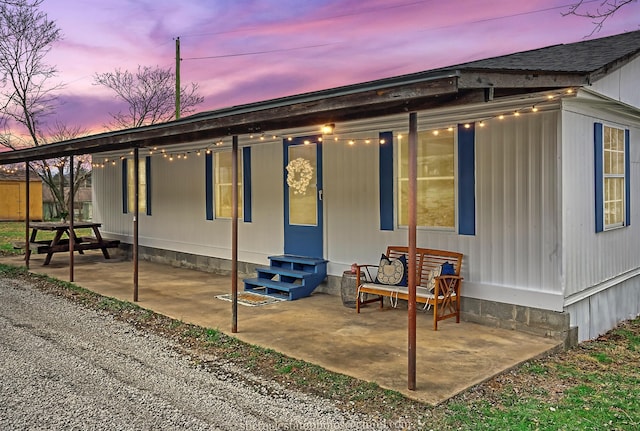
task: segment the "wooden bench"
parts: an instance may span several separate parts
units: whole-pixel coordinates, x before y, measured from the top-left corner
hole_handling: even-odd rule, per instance
[[[100,241],[92,237],[78,237],[76,242],[74,244],[74,250],[82,255],[85,250],[91,250],[98,249],[102,250],[105,258],[109,258],[106,248],[119,248],[120,240],[113,240],[103,239]],[[33,242],[30,242],[30,251],[37,254],[51,254],[61,252],[67,252],[70,250],[69,239],[60,239],[55,245],[51,245],[51,241],[47,240],[37,240]]]
[[[460,290],[462,282],[460,275],[463,254],[449,251],[421,248],[416,248],[416,302],[425,304],[425,309],[433,306],[434,324],[434,330],[437,330],[437,322],[448,318],[456,317],[456,323],[460,322]],[[357,292],[356,309],[359,314],[361,306],[365,304],[380,301],[380,308],[383,308],[384,297],[389,297],[392,304],[399,299],[408,300],[408,286],[389,285],[377,283],[376,277],[378,265],[358,265],[356,274]],[[434,291],[430,292],[428,285],[431,271],[447,262],[453,265],[455,274],[435,276],[435,284]],[[388,246],[386,255],[390,260],[405,256],[408,263],[408,246]],[[364,299],[364,294],[374,295],[374,298]],[[371,268],[376,268],[375,272]]]

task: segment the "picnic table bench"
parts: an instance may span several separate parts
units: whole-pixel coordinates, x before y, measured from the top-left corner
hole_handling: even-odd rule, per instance
[[[416,248],[416,302],[425,304],[425,309],[433,306],[434,324],[434,330],[437,330],[437,322],[454,316],[459,324],[460,318],[460,290],[463,279],[460,275],[463,254],[456,252],[423,248]],[[372,274],[372,268],[380,269],[380,265],[365,265],[357,265],[356,280],[357,289],[356,310],[359,314],[361,306],[368,303],[380,301],[380,309],[384,306],[384,297],[389,297],[393,306],[397,305],[398,299],[408,300],[408,286],[399,284],[382,284],[386,279],[377,274]],[[398,265],[394,261],[403,257],[408,261],[408,246],[388,246],[386,256],[390,263]],[[448,271],[441,271],[445,263],[448,267]],[[368,294],[369,298],[365,299],[364,294]]]
[[[78,222],[73,224],[73,232],[70,228],[70,224],[65,222],[40,222],[38,223],[29,223],[32,230],[29,243],[29,250],[26,254],[25,258],[28,262],[31,253],[43,254],[47,255],[43,264],[48,266],[54,253],[63,252],[69,252],[70,248],[70,241],[73,241],[73,250],[83,255],[85,250],[97,249],[101,250],[105,259],[110,259],[108,248],[118,248],[120,240],[112,240],[104,239],[99,230],[101,223],[85,222]],[[37,235],[39,231],[55,231],[54,239],[37,239]],[[91,228],[95,236],[77,236],[75,229]],[[67,238],[62,238],[63,234],[66,234]]]

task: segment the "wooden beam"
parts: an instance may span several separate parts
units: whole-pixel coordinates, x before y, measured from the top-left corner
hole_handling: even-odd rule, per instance
[[[512,71],[498,72],[476,71],[466,71],[461,73],[458,83],[460,89],[487,88],[487,87],[524,89],[529,88],[561,88],[588,85],[588,78],[583,74],[532,72]]]
[[[223,110],[184,118],[180,120],[161,124],[122,131],[105,133],[13,152],[0,153],[0,164],[7,164],[17,161],[38,160],[75,154],[90,154],[100,152],[125,150],[135,147],[158,146],[212,139],[225,136],[252,133],[263,130],[310,126],[329,118],[335,121],[343,121],[353,118],[355,114],[360,118],[406,112],[408,104],[457,92],[457,80],[454,76],[368,90],[350,92],[344,91],[332,96],[330,91],[313,97],[300,96]]]

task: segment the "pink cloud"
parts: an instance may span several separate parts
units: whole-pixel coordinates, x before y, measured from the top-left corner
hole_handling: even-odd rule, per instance
[[[248,0],[240,2],[232,0],[179,2],[164,0],[114,0],[106,2],[59,0],[48,0],[42,4],[64,33],[65,39],[52,50],[49,61],[60,69],[60,79],[67,83],[66,104],[58,110],[58,115],[94,128],[107,122],[114,103],[107,91],[93,85],[93,74],[119,68],[133,70],[139,65],[174,67],[175,36],[181,39],[181,74],[184,83],[197,82],[205,98],[201,110],[213,109],[452,65],[468,61],[556,44],[579,41],[593,30],[593,25],[588,19],[561,15],[567,2],[558,0],[539,0],[524,2],[497,0],[424,1],[416,0]],[[598,37],[639,28],[640,4],[632,3],[609,20]],[[257,52],[265,54],[236,55]]]

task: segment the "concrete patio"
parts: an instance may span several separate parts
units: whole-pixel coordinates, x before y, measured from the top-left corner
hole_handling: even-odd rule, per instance
[[[467,322],[456,324],[453,318],[439,323],[438,331],[433,331],[432,314],[419,311],[417,319],[417,390],[407,390],[407,311],[388,308],[381,310],[375,305],[366,306],[358,316],[354,309],[344,307],[340,297],[316,292],[310,297],[294,301],[284,301],[256,307],[238,305],[238,333],[232,335],[246,342],[273,349],[289,356],[316,364],[333,371],[376,383],[382,387],[398,391],[411,398],[435,405],[474,385],[529,359],[542,355],[559,345],[558,341],[509,330],[489,327]],[[140,306],[182,321],[220,330],[231,335],[231,303],[215,297],[230,292],[231,277],[147,262],[139,262],[139,302]],[[117,257],[106,261],[100,252],[91,251],[75,257],[75,284],[106,296],[131,301],[133,297],[133,263]],[[56,254],[49,266],[43,266],[44,256],[32,255],[30,271],[69,281],[68,255]],[[0,264],[25,265],[20,256],[0,258]],[[242,291],[241,281],[238,290]]]

